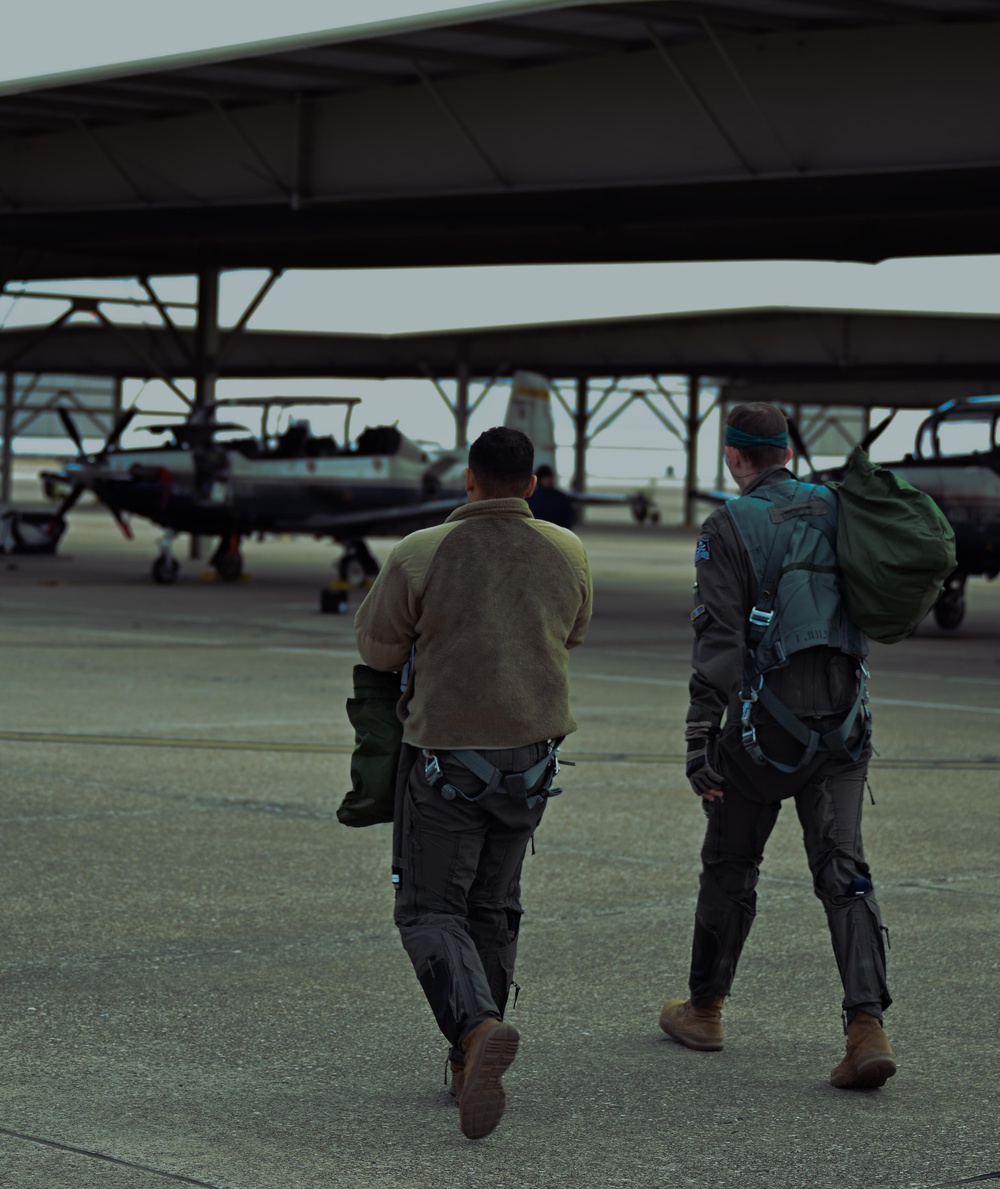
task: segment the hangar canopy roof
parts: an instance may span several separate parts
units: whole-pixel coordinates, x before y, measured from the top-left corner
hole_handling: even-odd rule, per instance
[[[990,0],[651,0],[594,4],[519,1],[169,60],[0,86],[0,278],[182,273],[213,267],[347,267],[658,259],[817,258],[875,260],[894,255],[1000,251],[1000,161],[988,112],[1000,109],[1000,7]]]
[[[778,399],[795,403],[931,407],[949,398],[1000,392],[1000,317],[786,308],[780,307],[392,335],[318,334],[250,331],[222,340],[217,374],[229,378],[341,377],[350,378],[450,377],[463,373],[475,379],[509,375],[516,367],[534,370],[554,379],[682,374],[703,376],[730,385],[733,399]],[[0,331],[0,371],[176,378],[195,375],[195,331],[69,323],[57,328]]]

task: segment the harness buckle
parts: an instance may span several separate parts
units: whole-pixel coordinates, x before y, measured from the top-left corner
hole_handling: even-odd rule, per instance
[[[424,750],[425,763],[424,774],[426,780],[433,786],[441,778],[442,773],[437,754]]]
[[[764,611],[756,607],[751,610],[749,617],[749,622],[753,625],[766,628],[774,617],[775,611]]]

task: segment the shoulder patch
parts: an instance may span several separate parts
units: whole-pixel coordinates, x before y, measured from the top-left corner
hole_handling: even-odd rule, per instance
[[[694,561],[696,565],[700,562],[710,560],[710,538],[707,536],[701,536],[697,542]]]

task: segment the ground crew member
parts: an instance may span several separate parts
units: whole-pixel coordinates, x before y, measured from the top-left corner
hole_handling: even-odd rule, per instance
[[[726,421],[725,458],[742,494],[710,515],[697,542],[692,675],[686,729],[688,778],[708,818],[695,920],[688,999],[667,1000],[660,1015],[660,1028],[688,1048],[715,1051],[723,1048],[721,1011],[755,914],[755,890],[764,848],[784,799],[794,798],[816,893],[824,906],[844,990],[843,1009],[848,1051],[831,1075],[831,1084],[841,1088],[881,1087],[897,1070],[881,1018],[889,1003],[881,920],[862,846],[860,824],[870,746],[864,659],[868,641],[848,619],[841,600],[835,548],[837,504],[830,489],[799,483],[786,467],[792,456],[784,415],[773,405],[758,403],[734,407]]]
[[[555,486],[555,475],[552,467],[543,463],[536,471],[537,484],[533,493],[528,502],[534,516],[538,519],[546,520],[571,530],[574,525],[575,515],[572,501],[568,495]]]
[[[506,1106],[501,1078],[516,1054],[520,1035],[503,1017],[512,983],[521,914],[520,875],[526,847],[542,816],[557,765],[554,755],[562,738],[576,728],[568,704],[568,650],[581,643],[591,614],[592,592],[588,558],[574,533],[533,517],[526,502],[534,486],[532,444],[521,431],[496,427],[481,435],[472,446],[465,475],[468,503],[450,515],[443,525],[411,534],[393,549],[354,621],[358,648],[367,665],[386,672],[413,666],[403,701],[404,735],[394,828],[395,923],[438,1024],[451,1046],[452,1085],[458,1101],[462,1133],[475,1140],[491,1133]]]

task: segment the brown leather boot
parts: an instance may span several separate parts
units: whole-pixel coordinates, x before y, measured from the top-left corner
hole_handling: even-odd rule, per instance
[[[450,1063],[451,1077],[450,1093],[457,1103],[458,1098],[463,1090],[465,1078],[465,1064],[451,1059]]]
[[[721,1051],[723,1047],[721,1011],[724,1001],[724,996],[716,996],[709,1007],[694,1006],[690,1000],[674,999],[665,1002],[661,1011],[659,1023],[662,1030],[680,1043],[692,1049],[702,1051]]]
[[[515,1058],[519,1042],[519,1034],[513,1026],[490,1018],[477,1025],[460,1043],[465,1056],[463,1085],[458,1099],[461,1131],[467,1138],[478,1139],[489,1135],[499,1123],[505,1108],[505,1093],[500,1080]]]
[[[847,1049],[845,1057],[831,1072],[831,1085],[838,1088],[868,1089],[880,1087],[897,1072],[897,1068],[891,1047],[880,1020],[866,1012],[858,1010],[847,1027]]]

